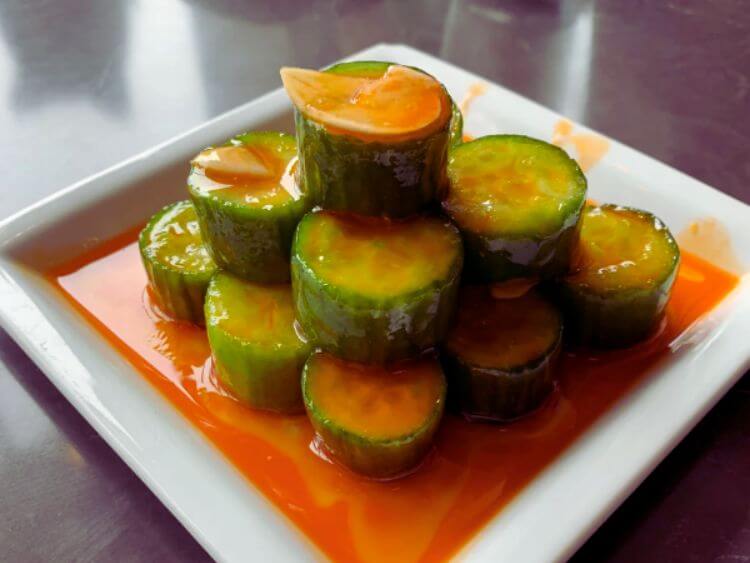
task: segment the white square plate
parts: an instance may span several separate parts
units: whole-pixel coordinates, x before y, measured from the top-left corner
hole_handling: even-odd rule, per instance
[[[295,561],[319,558],[314,547],[235,471],[233,467],[54,291],[40,273],[144,221],[157,207],[183,197],[186,161],[202,148],[244,130],[258,128],[292,130],[291,107],[284,93],[279,89],[138,156],[57,193],[0,224],[0,322],[57,387],[216,559],[229,561],[254,560]],[[617,405],[529,485],[459,555],[470,561],[548,561],[568,558],[716,402],[750,364],[750,280],[746,274],[732,294],[706,318],[692,327],[681,351],[659,367],[659,371]],[[750,207],[614,141],[604,159],[588,174],[592,198],[644,207],[664,219],[673,231],[679,231],[694,219],[707,216],[721,219],[743,263],[750,263]],[[465,130],[474,135],[504,131],[549,139],[559,115],[493,84],[473,105]],[[458,100],[479,77],[405,46],[377,45],[351,58],[389,60],[423,68],[444,82]]]

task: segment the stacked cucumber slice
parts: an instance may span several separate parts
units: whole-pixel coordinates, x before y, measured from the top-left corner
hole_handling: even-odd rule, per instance
[[[207,286],[216,268],[202,240],[194,207],[189,201],[181,201],[167,206],[152,217],[139,236],[139,246],[143,263],[149,280],[150,287],[157,302],[164,312],[177,319],[200,324],[204,322],[203,304]]]
[[[421,216],[398,221],[342,215],[326,211],[306,215],[299,225],[293,247],[292,283],[299,321],[308,337],[320,347],[344,359],[361,362],[382,364],[413,357],[441,342],[446,334],[453,316],[462,265],[462,244],[457,229],[444,218]]]
[[[577,237],[580,215],[586,198],[587,182],[577,163],[561,149],[546,142],[518,135],[492,135],[463,144],[452,151],[448,167],[450,192],[443,202],[443,208],[461,230],[466,246],[467,275],[480,282],[494,282],[521,277],[553,277],[566,273]]]
[[[645,211],[612,205],[586,206],[583,216],[580,240],[575,258],[569,273],[562,279],[559,288],[569,322],[570,337],[581,344],[599,347],[621,347],[633,344],[648,337],[663,316],[676,277],[680,258],[679,247],[666,226],[656,217]]]
[[[289,281],[289,253],[296,224],[311,207],[306,192],[299,187],[296,177],[297,171],[296,146],[294,137],[283,133],[267,132],[254,132],[237,136],[225,145],[204,150],[193,161],[188,183],[189,192],[199,218],[201,229],[213,259],[220,267],[246,279],[258,282],[272,283]]]
[[[234,395],[253,407],[282,412],[301,412],[303,407],[299,382],[300,373],[311,348],[295,329],[295,320],[290,290],[287,284],[263,285],[242,280],[229,273],[219,272],[212,279],[207,292],[205,308],[208,339],[215,358],[215,369],[220,380]]]
[[[679,249],[664,223],[645,211],[609,205],[586,205],[587,181],[579,166],[559,147],[521,135],[493,135],[463,143],[463,116],[441,83],[421,70],[387,62],[370,61],[338,64],[322,72],[282,68],[282,81],[295,107],[296,137],[276,132],[248,132],[199,153],[192,162],[187,186],[190,199],[164,208],[152,218],[140,236],[140,249],[152,291],[162,310],[173,318],[206,325],[216,376],[224,388],[246,406],[287,415],[306,411],[325,456],[360,474],[379,479],[394,479],[417,468],[430,452],[446,407],[470,420],[508,423],[541,407],[554,392],[560,356],[567,343],[604,348],[629,346],[650,337],[663,317],[679,265]]]

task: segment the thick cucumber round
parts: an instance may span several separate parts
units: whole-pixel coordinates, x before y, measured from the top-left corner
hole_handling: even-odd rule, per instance
[[[466,253],[466,270],[469,277],[477,281],[494,282],[520,277],[553,277],[566,273],[578,234],[580,216],[586,197],[587,182],[577,163],[560,148],[539,140],[517,135],[492,135],[461,144],[451,151],[448,165],[449,193],[443,204],[444,209],[457,224],[464,238]]]
[[[347,211],[370,216],[404,217],[418,212],[439,198],[447,187],[445,172],[448,146],[456,132],[451,120],[451,99],[445,91],[444,118],[428,131],[406,138],[379,138],[332,130],[295,110],[296,131],[302,177],[315,204],[325,209]],[[340,63],[325,71],[350,76],[380,78],[392,63],[378,62]]]
[[[569,336],[577,343],[599,347],[622,347],[631,345],[647,337],[663,316],[679,266],[680,251],[668,228],[656,217],[645,211],[612,205],[588,206],[584,210],[580,237],[571,271],[561,282],[560,291]]]
[[[189,201],[180,201],[167,206],[152,217],[139,236],[139,249],[152,291],[161,309],[174,318],[200,324],[204,322],[203,308],[206,289],[216,267],[203,243],[194,207]]]
[[[447,332],[454,310],[462,263],[462,247],[459,233],[447,220],[431,217],[418,217],[397,221],[381,218],[350,216],[321,211],[308,214],[299,224],[292,251],[292,286],[297,317],[307,336],[313,344],[344,359],[368,363],[384,363],[411,357],[439,343]]]
[[[488,286],[465,286],[460,293],[456,325],[452,329],[443,348],[442,358],[449,384],[449,404],[465,416],[482,420],[507,421],[517,418],[539,407],[554,389],[555,373],[562,337],[562,315],[555,307],[533,290],[520,297],[509,299],[494,299]]]
[[[205,311],[208,337],[214,361],[214,368],[223,386],[241,401],[250,407],[285,413],[301,412],[304,408],[301,396],[300,379],[303,365],[310,352],[310,347],[296,329],[290,288],[288,284],[263,285],[242,280],[227,272],[217,272],[211,280],[206,296]]]
[[[304,369],[302,383],[305,406],[309,417],[326,450],[338,461],[353,471],[373,478],[389,479],[401,476],[418,465],[429,452],[444,409],[446,385],[439,363],[432,357],[419,358],[385,368],[348,362],[318,351],[309,357]]]
[[[198,213],[202,233],[214,260],[220,267],[246,279],[267,283],[289,281],[289,254],[294,231],[298,222],[311,206],[303,186],[298,181],[295,138],[287,134],[271,132],[251,132],[236,137],[223,146],[206,149],[194,161],[188,181],[189,193]]]

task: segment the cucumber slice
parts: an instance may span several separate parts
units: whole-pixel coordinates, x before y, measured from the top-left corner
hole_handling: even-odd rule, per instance
[[[555,307],[533,290],[520,297],[509,299],[494,299],[488,286],[465,286],[460,293],[457,320],[443,348],[442,358],[449,385],[449,405],[470,418],[482,420],[507,421],[520,417],[539,407],[554,389],[556,369],[562,342],[562,315]]]
[[[315,204],[327,209],[346,211],[373,216],[404,217],[418,212],[441,197],[447,186],[445,171],[448,147],[456,128],[451,119],[452,101],[443,87],[443,114],[433,126],[416,134],[388,137],[359,135],[326,127],[295,110],[295,119],[302,177]],[[353,77],[380,78],[393,63],[371,62],[340,63],[324,71]]]
[[[446,382],[439,364],[433,357],[420,358],[385,368],[348,362],[318,351],[309,357],[304,369],[302,383],[305,406],[312,424],[328,452],[343,465],[356,472],[373,478],[390,479],[401,476],[418,465],[429,452],[444,410]]]
[[[302,368],[311,348],[296,329],[290,288],[288,284],[263,285],[243,280],[225,272],[216,272],[209,285],[205,305],[208,338],[214,361],[214,368],[222,384],[237,398],[250,407],[284,413],[302,412],[304,408],[301,396],[300,380]]]
[[[517,135],[492,135],[459,145],[451,153],[448,165],[450,191],[442,206],[461,230],[465,242],[467,275],[476,281],[495,282],[520,277],[553,277],[566,273],[578,234],[579,219],[586,197],[587,182],[577,163],[560,148],[539,140]]]
[[[293,136],[274,132],[252,132],[237,136],[223,146],[206,149],[195,158],[188,181],[189,193],[198,213],[202,233],[214,260],[220,267],[248,280],[266,283],[289,281],[289,262],[291,242],[298,221],[311,207],[306,193],[297,180],[296,144]]]
[[[139,236],[139,249],[152,291],[161,309],[173,318],[200,324],[204,322],[203,308],[206,289],[216,267],[203,243],[194,207],[189,201],[181,201],[166,206],[152,217]]]
[[[321,211],[308,214],[299,224],[292,251],[292,282],[295,306],[300,324],[312,343],[344,359],[368,363],[382,363],[411,357],[441,341],[447,332],[454,309],[463,258],[461,239],[456,228],[448,220],[432,217],[417,217],[398,221]]]
[[[622,347],[631,345],[647,337],[663,316],[679,266],[680,251],[668,228],[656,217],[645,211],[612,205],[586,206],[584,211],[580,238],[571,273],[561,280],[560,293],[570,335],[577,343],[599,347]]]

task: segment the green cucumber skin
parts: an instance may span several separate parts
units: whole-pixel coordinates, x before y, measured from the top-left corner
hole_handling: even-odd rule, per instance
[[[410,140],[397,143],[367,142],[345,135],[333,134],[295,110],[295,118],[301,175],[313,203],[325,209],[344,211],[371,216],[405,217],[419,212],[441,197],[447,186],[446,168],[450,120],[438,131],[423,139]]]
[[[580,233],[581,215],[585,202],[583,200],[576,213],[570,216],[561,229],[547,237],[509,238],[495,238],[475,233],[465,229],[461,230],[465,248],[466,278],[472,282],[485,283],[500,282],[516,278],[537,276],[544,279],[554,279],[567,273]]]
[[[539,362],[513,370],[493,369],[471,365],[457,355],[446,349],[442,351],[441,358],[448,381],[448,398],[449,408],[473,420],[499,422],[508,422],[530,413],[540,407],[554,390],[562,340],[561,335]]]
[[[175,206],[183,204],[183,201],[166,206],[151,218],[149,222],[139,235],[139,249],[143,265],[151,288],[158,305],[166,314],[175,319],[189,322],[203,326],[205,322],[204,315],[204,300],[208,285],[215,270],[211,270],[201,273],[191,273],[176,271],[165,266],[155,260],[151,259],[148,247],[148,234],[151,228],[161,217]]]
[[[485,235],[458,226],[465,243],[466,279],[476,283],[486,283],[499,282],[521,277],[539,277],[545,279],[553,279],[567,273],[580,232],[582,213],[586,203],[587,183],[586,177],[575,160],[567,156],[561,148],[554,147],[563,153],[575,171],[582,190],[578,203],[557,231],[544,236],[535,234],[514,237]],[[480,139],[489,141],[496,137],[511,141],[549,144],[539,140],[521,135],[492,135]]]
[[[563,282],[558,289],[561,305],[566,317],[566,324],[570,340],[576,344],[598,348],[618,348],[631,346],[647,338],[659,324],[664,314],[678,270],[676,265],[670,275],[661,283],[651,290],[632,290],[623,292],[619,295],[602,296],[571,284]]]
[[[146,259],[141,249],[142,260],[150,285],[159,307],[172,318],[193,323],[201,326],[205,325],[204,310],[204,299],[209,282],[213,272],[209,272],[201,274],[190,274],[180,273],[166,268],[157,262]]]
[[[667,270],[663,278],[650,289],[632,289],[608,292],[601,294],[565,280],[560,280],[555,292],[565,316],[566,328],[566,337],[574,344],[599,348],[621,348],[631,346],[649,337],[659,324],[664,315],[679,268],[680,260],[680,249],[673,237],[660,220],[650,213],[636,209],[606,204],[600,207],[605,208],[614,207],[650,217],[654,224],[666,230],[673,257],[671,268]]]
[[[207,335],[212,354],[215,371],[222,385],[244,404],[253,408],[288,414],[294,414],[304,412],[300,383],[302,370],[311,350],[309,345],[302,346],[299,350],[281,349],[274,347],[266,347],[246,342],[230,334],[211,321],[209,301],[214,290],[213,285],[209,285],[205,308],[207,322]]]
[[[288,414],[296,414],[304,411],[300,385],[301,372],[310,350],[307,348],[298,354],[284,354],[272,349],[265,350],[244,343],[214,326],[208,325],[207,332],[216,373],[223,386],[244,404],[253,408]]]
[[[289,265],[290,250],[297,223],[310,208],[308,198],[304,197],[271,211],[260,209],[250,209],[200,193],[189,187],[191,197],[197,212],[202,235],[212,257],[218,266],[246,279],[261,283],[276,283],[290,281]]]
[[[315,345],[343,359],[364,363],[383,364],[412,357],[440,343],[445,337],[451,325],[456,307],[463,260],[459,245],[459,255],[446,280],[409,295],[381,300],[355,295],[320,280],[300,256],[297,249],[303,218],[293,244],[291,268],[293,297],[297,318],[307,338]]]
[[[414,434],[391,440],[369,440],[335,424],[315,408],[314,400],[310,395],[307,385],[310,361],[303,370],[302,381],[303,394],[306,411],[316,433],[320,436],[327,451],[344,466],[357,473],[376,479],[392,479],[402,476],[419,465],[430,451],[444,412],[445,398],[445,385],[437,408],[427,422]]]

